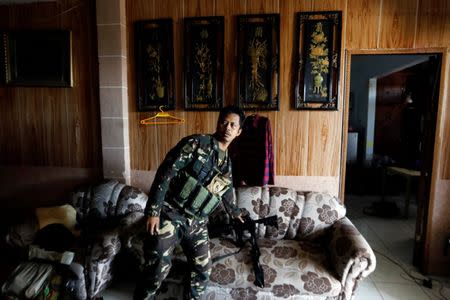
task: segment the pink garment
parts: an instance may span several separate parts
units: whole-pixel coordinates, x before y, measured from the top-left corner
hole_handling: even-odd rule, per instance
[[[269,184],[274,184],[274,158],[272,144],[272,137],[270,123],[269,119],[265,117],[257,115],[251,115],[245,119],[241,135],[237,138],[230,150],[232,161],[233,171],[233,175],[235,186],[247,185],[258,186],[263,186]]]

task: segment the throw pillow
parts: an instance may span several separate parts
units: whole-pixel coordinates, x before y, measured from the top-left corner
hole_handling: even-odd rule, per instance
[[[323,235],[326,229],[330,227],[338,220],[344,217],[346,213],[346,208],[341,204],[337,198],[326,193],[310,192],[306,197],[305,204],[296,237],[300,239],[309,238],[307,239],[316,238]]]

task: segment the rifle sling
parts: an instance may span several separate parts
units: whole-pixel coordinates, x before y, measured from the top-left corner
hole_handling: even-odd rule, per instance
[[[214,263],[221,260],[226,258],[237,254],[245,247],[246,243],[243,244],[245,245],[243,245],[239,248],[240,249],[234,252],[230,253],[229,253],[222,255],[220,255],[211,259],[212,263]]]

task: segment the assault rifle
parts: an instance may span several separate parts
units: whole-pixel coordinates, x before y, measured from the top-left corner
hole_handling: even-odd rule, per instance
[[[256,224],[263,224],[267,226],[273,226],[278,229],[278,219],[276,215],[256,220],[252,220],[249,215],[243,215],[244,223],[237,219],[233,220],[232,224],[209,229],[211,237],[217,236],[224,233],[228,234],[234,231],[236,238],[235,244],[241,249],[233,254],[235,254],[241,250],[248,241],[251,246],[251,251],[250,249],[252,259],[253,269],[255,276],[254,284],[259,287],[265,287],[263,270],[259,260],[261,253],[257,241]],[[250,234],[250,238],[245,239],[244,234],[247,230]],[[220,257],[213,260],[215,261],[225,257]]]

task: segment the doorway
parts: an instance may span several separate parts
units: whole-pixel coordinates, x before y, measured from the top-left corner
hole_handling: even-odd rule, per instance
[[[361,213],[379,219],[378,224],[383,224],[383,220],[402,220],[401,224],[406,228],[401,251],[406,263],[411,263],[424,270],[424,254],[432,168],[432,164],[439,92],[440,73],[442,53],[427,52],[421,53],[363,53],[348,53],[347,58],[346,101],[345,109],[343,158],[342,165],[341,197],[346,201],[346,207],[356,206]],[[382,232],[383,226],[378,226]],[[386,231],[379,234],[386,235]]]

